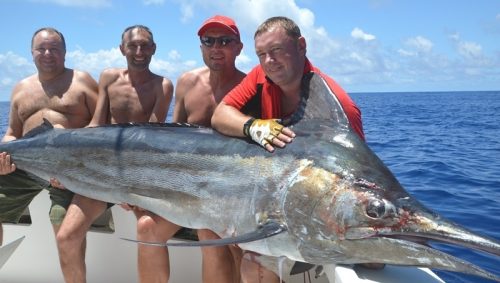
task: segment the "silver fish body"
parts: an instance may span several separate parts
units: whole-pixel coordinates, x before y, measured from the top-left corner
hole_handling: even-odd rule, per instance
[[[426,208],[408,194],[386,166],[352,130],[340,105],[320,77],[314,74],[305,84],[302,107],[296,113],[292,127],[297,136],[286,148],[269,153],[257,145],[246,140],[224,136],[210,129],[166,124],[118,125],[78,129],[54,129],[45,125],[24,138],[0,145],[0,150],[10,153],[17,167],[44,179],[56,177],[68,188],[79,194],[112,203],[130,203],[154,212],[183,227],[212,229],[223,238],[236,238],[252,233],[272,224],[282,228],[274,234],[239,243],[242,248],[275,257],[285,256],[293,260],[317,264],[378,262],[401,265],[420,266],[473,274],[500,282],[497,276],[459,259],[422,244],[429,240],[452,243],[500,255],[500,243],[496,240],[478,235],[443,218]]]

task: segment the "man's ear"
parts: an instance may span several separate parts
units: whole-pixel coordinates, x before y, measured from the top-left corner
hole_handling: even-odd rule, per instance
[[[236,56],[239,56],[244,46],[242,42],[240,41],[238,44],[238,48],[239,48]]]
[[[125,56],[125,46],[124,48],[123,44],[119,44],[121,45],[119,47],[122,54],[123,55]]]
[[[302,54],[306,54],[306,52],[307,44],[305,38],[301,36],[301,37],[298,38],[298,48],[299,52],[304,53]]]

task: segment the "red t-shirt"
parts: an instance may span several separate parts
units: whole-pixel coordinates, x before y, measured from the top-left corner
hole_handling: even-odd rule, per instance
[[[278,86],[267,79],[264,71],[259,64],[243,79],[241,83],[229,92],[223,99],[225,103],[238,109],[241,110],[246,104],[257,92],[257,85],[262,84],[261,111],[261,119],[284,118],[283,116],[291,113],[281,113],[281,99],[282,91]],[[319,75],[325,80],[332,91],[336,96],[344,110],[351,126],[360,137],[364,140],[364,135],[361,118],[361,111],[347,94],[333,79],[322,73],[319,69],[315,67],[306,58],[304,73],[313,72]]]

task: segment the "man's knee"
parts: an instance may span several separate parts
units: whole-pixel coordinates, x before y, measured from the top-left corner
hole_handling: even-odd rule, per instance
[[[161,241],[166,241],[172,237],[180,228],[180,227],[158,216],[149,214],[145,214],[139,218],[137,222],[137,233],[138,239],[142,240]]]
[[[56,239],[57,245],[60,248],[72,248],[75,244],[79,244],[80,243],[84,240],[86,233],[82,233],[81,231],[76,231],[65,229],[66,227],[62,226],[59,230],[56,235]]]
[[[157,224],[153,218],[149,215],[142,215],[137,221],[137,234],[140,235],[145,235],[149,234],[154,233],[157,228]]]
[[[210,230],[204,229],[198,229],[197,232],[198,238],[201,240],[216,239],[220,239],[220,237],[214,232]]]

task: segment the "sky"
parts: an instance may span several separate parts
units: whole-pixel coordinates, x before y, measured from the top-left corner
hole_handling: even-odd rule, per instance
[[[65,35],[67,46],[66,67],[88,71],[97,81],[101,70],[112,67],[126,67],[126,62],[118,48],[123,30],[130,25],[142,24],[151,28],[158,47],[151,64],[152,71],[170,79],[175,83],[180,74],[203,65],[197,31],[204,20],[216,14],[228,15],[235,20],[241,32],[244,45],[243,52],[237,59],[237,67],[246,73],[259,63],[254,51],[253,35],[258,25],[271,16],[287,16],[298,24],[307,43],[307,55],[311,62],[333,78],[348,92],[382,92],[465,91],[500,90],[500,0],[461,1],[453,0],[238,0],[217,1],[193,0],[0,0],[0,24],[3,38],[0,47],[0,101],[8,101],[13,87],[19,80],[36,72],[31,55],[30,45],[33,32],[43,26],[53,26]]]

